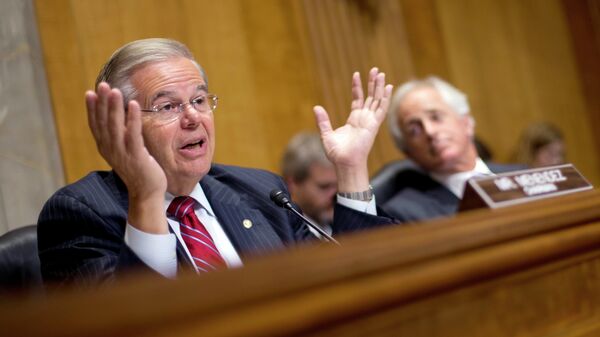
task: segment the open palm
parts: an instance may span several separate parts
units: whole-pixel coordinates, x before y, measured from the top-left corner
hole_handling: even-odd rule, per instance
[[[336,166],[350,167],[366,165],[366,161],[381,123],[385,118],[392,89],[391,85],[385,85],[385,74],[380,72],[376,68],[372,68],[369,74],[367,89],[367,95],[365,99],[359,72],[354,72],[352,80],[352,97],[351,112],[345,124],[337,129],[333,129],[327,112],[322,106],[316,106],[314,110],[324,147],[328,157]]]

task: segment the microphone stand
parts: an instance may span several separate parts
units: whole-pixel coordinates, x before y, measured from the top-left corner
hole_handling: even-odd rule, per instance
[[[335,243],[336,245],[340,245],[340,243],[327,233],[319,226],[313,223],[293,207],[290,203],[286,203],[285,208],[291,211],[298,216],[307,224],[312,228],[317,231],[320,235],[328,241],[331,242]]]

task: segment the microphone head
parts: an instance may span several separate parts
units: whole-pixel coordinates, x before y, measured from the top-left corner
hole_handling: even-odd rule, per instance
[[[270,192],[270,199],[277,205],[281,207],[286,207],[286,205],[290,203],[290,201],[283,191],[275,189]]]

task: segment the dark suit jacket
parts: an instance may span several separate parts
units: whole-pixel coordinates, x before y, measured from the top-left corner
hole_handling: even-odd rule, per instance
[[[124,236],[128,205],[128,196],[126,186],[113,171],[99,171],[91,173],[79,181],[57,191],[44,206],[38,219],[38,243],[42,274],[45,282],[74,282],[86,284],[111,279],[122,270],[145,266],[124,242]],[[269,192],[273,189],[287,190],[280,177],[266,171],[213,164],[211,170],[200,182],[216,216],[237,251],[244,260],[249,256],[264,254],[313,237],[301,221],[290,212],[274,205],[269,198]],[[390,223],[391,219],[369,215],[336,205],[334,225],[339,222],[342,229],[356,226],[355,222],[366,223],[374,225]],[[249,230],[241,224],[245,218],[251,220],[253,225]],[[183,261],[185,256],[178,242],[178,261]]]
[[[451,191],[430,177],[428,173],[423,170],[410,160],[406,160],[399,163],[397,171],[389,179],[385,187],[394,189],[392,195],[380,201],[377,189],[375,186],[376,200],[384,211],[391,216],[403,222],[412,222],[447,216],[455,214],[459,205],[460,201]],[[499,173],[521,169],[524,167],[517,165],[505,165],[490,163],[486,163],[492,172]]]

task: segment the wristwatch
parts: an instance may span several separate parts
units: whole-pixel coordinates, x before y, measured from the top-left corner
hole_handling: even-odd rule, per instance
[[[369,189],[364,191],[358,192],[338,192],[337,194],[342,197],[354,200],[365,201],[371,201],[373,198],[373,191],[372,186],[369,186]]]

